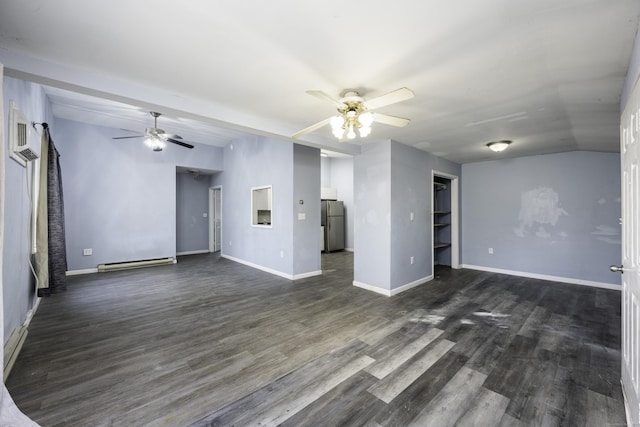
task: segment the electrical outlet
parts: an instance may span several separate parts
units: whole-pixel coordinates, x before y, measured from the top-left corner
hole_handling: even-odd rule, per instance
[[[412,255],[410,258],[410,264],[413,265],[414,263],[414,258]]]
[[[284,258],[284,251],[280,251],[280,257],[283,258]]]
[[[83,256],[91,256],[92,254],[92,248],[87,248],[83,249]]]
[[[493,248],[489,247],[488,249],[488,253],[491,254],[495,253],[494,252]]]
[[[414,221],[414,212],[410,212],[410,221]]]

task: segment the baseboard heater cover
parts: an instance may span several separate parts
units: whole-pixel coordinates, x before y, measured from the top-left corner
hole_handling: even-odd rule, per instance
[[[14,330],[4,347],[3,359],[4,363],[3,370],[3,377],[5,381],[8,377],[14,364],[18,357],[28,333],[27,327],[23,325]]]
[[[155,266],[162,265],[174,264],[174,260],[172,257],[164,258],[133,261],[112,263],[98,264],[98,272],[102,272],[122,270],[138,268]]]

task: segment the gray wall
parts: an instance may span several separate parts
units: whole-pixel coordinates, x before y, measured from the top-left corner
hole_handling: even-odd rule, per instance
[[[170,144],[161,152],[154,152],[146,147],[141,140],[113,140],[112,137],[122,135],[120,130],[58,119],[52,131],[60,153],[64,193],[68,265],[69,270],[82,270],[95,268],[97,264],[176,256],[176,166],[199,169],[222,170],[222,149],[198,144],[191,150]],[[93,248],[93,256],[83,256],[83,248]]]
[[[209,185],[210,177],[206,175],[194,175],[187,173],[176,173],[176,253],[209,250],[209,220],[208,216],[209,206]],[[202,215],[207,213],[207,218]]]
[[[331,158],[327,157],[321,157],[321,187],[331,187]]]
[[[462,166],[464,178],[462,189],[464,201],[462,208],[462,264],[620,285],[620,275],[609,273],[608,265],[619,264],[621,252],[619,219],[621,214],[620,193],[620,162],[618,153],[571,152],[558,154],[466,164]],[[488,253],[488,247],[494,248],[494,255]]]
[[[354,188],[355,210],[354,226],[355,230],[354,255],[354,281],[386,290],[390,290],[390,279],[391,235],[390,222],[391,200],[391,140],[380,143],[362,146],[361,154],[354,158]]]
[[[32,177],[31,170],[33,163],[28,163],[28,170],[9,157],[9,122],[10,100],[14,100],[17,106],[29,121],[53,123],[51,117],[44,93],[39,85],[4,76],[3,83],[4,120],[5,126],[5,165],[0,165],[5,171],[5,198],[4,202],[5,218],[3,249],[3,312],[4,338],[5,344],[14,329],[24,323],[35,302],[35,283],[28,262],[30,255],[29,231],[30,223],[30,205],[29,196],[30,190],[27,185],[27,180],[31,184]],[[40,137],[41,127],[38,125],[38,134],[31,127],[31,138],[38,154],[40,150]],[[55,141],[55,130],[51,131]]]
[[[432,275],[431,202],[431,170],[425,167],[428,157],[426,153],[422,154],[415,149],[398,143],[392,143],[391,148],[391,276],[391,289],[399,287],[428,276]],[[410,212],[414,212],[414,221],[410,220]],[[414,265],[410,264],[410,256],[414,256]]]
[[[254,136],[234,141],[224,148],[224,172],[214,175],[213,184],[222,186],[222,223],[223,230],[222,255],[287,276],[310,273],[320,270],[319,232],[320,226],[319,208],[320,188],[320,151],[314,148],[313,152],[299,148],[294,151],[294,143],[259,136]],[[251,226],[251,188],[272,185],[272,227],[267,228]],[[300,199],[304,199],[307,220],[297,221],[298,203]],[[294,253],[308,246],[311,252],[298,258]],[[303,241],[294,241],[299,235]],[[313,252],[318,252],[312,257],[308,256]],[[302,237],[308,233],[308,240]]]
[[[431,219],[431,175],[433,170],[460,176],[461,172],[460,166],[420,150],[391,141],[363,146],[361,154],[355,157],[354,167],[355,229],[354,281],[388,291],[428,278],[432,274]],[[414,221],[410,220],[410,212],[414,212]],[[410,264],[410,256],[414,256],[414,265]]]
[[[293,251],[294,257],[293,274],[302,274],[321,270],[320,237],[321,208],[320,199],[320,155],[318,149],[294,144],[294,195],[292,203],[294,212],[293,223],[294,246]]]

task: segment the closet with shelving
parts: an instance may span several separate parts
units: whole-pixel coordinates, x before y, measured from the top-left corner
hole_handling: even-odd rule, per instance
[[[450,180],[442,177],[434,176],[433,207],[433,226],[434,258],[434,265],[442,265],[451,266],[451,195]]]

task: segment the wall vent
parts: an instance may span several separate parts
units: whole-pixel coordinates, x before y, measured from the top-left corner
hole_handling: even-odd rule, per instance
[[[30,139],[31,135],[30,130],[30,124],[22,112],[18,109],[13,101],[10,102],[10,156],[20,164],[26,168],[26,162],[34,160],[38,158],[32,142]]]

